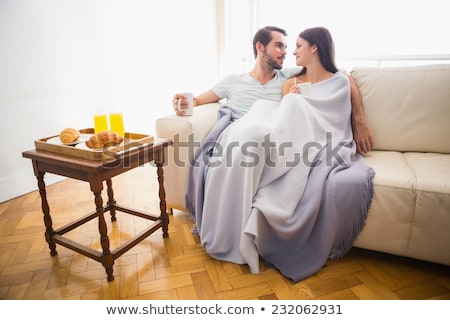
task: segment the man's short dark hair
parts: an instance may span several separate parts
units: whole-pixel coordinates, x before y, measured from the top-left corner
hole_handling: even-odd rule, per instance
[[[272,32],[273,31],[281,33],[285,36],[287,36],[287,32],[283,29],[278,27],[272,26],[266,26],[266,27],[259,29],[256,33],[253,39],[253,48],[255,59],[257,55],[256,43],[259,42],[263,44],[265,47],[272,39],[271,31]]]

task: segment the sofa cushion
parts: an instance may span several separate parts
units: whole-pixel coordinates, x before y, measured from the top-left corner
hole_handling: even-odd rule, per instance
[[[427,152],[450,153],[450,64],[448,65],[437,65],[390,68],[356,68],[352,70],[351,74],[360,89],[363,99],[365,115],[374,137],[375,143],[374,149],[379,150]]]
[[[432,153],[417,153],[405,153],[404,157],[408,167],[413,171],[416,178],[416,190],[439,193],[450,194],[450,155],[446,154]]]
[[[375,180],[375,184],[381,186],[388,186],[393,188],[411,190],[415,189],[416,181],[414,172],[408,165],[403,153],[392,151],[371,151],[364,157],[368,165],[374,169],[376,173]]]
[[[416,177],[416,197],[414,215],[411,227],[411,236],[407,254],[425,260],[439,262],[445,261],[450,265],[450,234],[448,231],[450,223],[450,154],[418,153],[405,153],[405,158],[408,165],[414,173]],[[436,246],[435,243],[441,243],[441,246]]]
[[[411,228],[414,213],[415,201],[416,196],[414,190],[416,182],[414,173],[407,165],[405,158],[401,152],[371,151],[365,157],[367,164],[375,170],[374,187],[374,194],[366,222],[365,226],[353,246],[405,256],[408,251]]]
[[[354,245],[358,247],[412,257],[429,261],[450,265],[450,234],[448,230],[450,223],[450,154],[383,151],[371,151],[365,157],[366,162],[376,171],[374,182],[374,198],[367,218],[366,225]]]
[[[409,256],[424,260],[443,264],[450,265],[450,235],[449,231],[450,221],[450,194],[422,191],[417,191],[416,204],[413,221],[411,227],[411,236],[406,256]]]

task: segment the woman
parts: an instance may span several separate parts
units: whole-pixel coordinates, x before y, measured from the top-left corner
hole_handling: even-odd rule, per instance
[[[299,36],[295,53],[298,65],[304,66],[300,74],[284,83],[282,103],[265,100],[258,100],[247,113],[224,130],[210,153],[209,164],[204,172],[205,188],[202,214],[196,217],[197,228],[202,245],[211,256],[220,260],[249,265],[252,273],[259,273],[260,258],[266,265],[274,267],[291,280],[298,281],[317,272],[329,258],[339,258],[349,251],[364,223],[372,195],[373,170],[366,165],[362,157],[357,154],[350,124],[351,108],[349,78],[337,71],[334,62],[334,47],[332,39],[327,29],[321,27],[304,30]],[[309,95],[298,94],[296,83],[310,82],[312,91]]]
[[[296,48],[293,54],[296,56],[296,64],[303,67],[299,74],[286,81],[283,86],[282,91],[282,96],[286,95],[288,92],[295,93],[300,93],[298,87],[295,85],[302,83],[316,83],[330,78],[338,71],[334,61],[334,44],[331,35],[328,30],[322,27],[308,29],[302,32],[299,36],[296,43]]]

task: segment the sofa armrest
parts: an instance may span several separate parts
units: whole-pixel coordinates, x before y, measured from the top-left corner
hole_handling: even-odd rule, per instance
[[[187,187],[189,169],[189,165],[198,146],[217,121],[218,111],[221,105],[220,103],[211,103],[195,107],[193,116],[179,116],[175,114],[167,115],[157,119],[155,127],[157,137],[170,139],[174,142],[172,146],[168,148],[166,160],[166,165],[164,168],[164,183],[166,194],[167,207],[186,211],[185,204],[185,198]]]

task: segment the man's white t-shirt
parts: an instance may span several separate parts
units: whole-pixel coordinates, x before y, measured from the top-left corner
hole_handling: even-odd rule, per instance
[[[226,105],[241,111],[246,112],[250,109],[254,102],[260,99],[264,99],[277,102],[281,102],[281,89],[284,82],[295,74],[299,72],[302,68],[286,68],[281,70],[275,70],[275,76],[267,83],[263,85],[247,73],[239,74],[231,74],[225,77],[212,87],[212,91],[221,99],[226,98]]]

